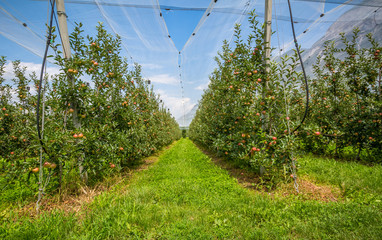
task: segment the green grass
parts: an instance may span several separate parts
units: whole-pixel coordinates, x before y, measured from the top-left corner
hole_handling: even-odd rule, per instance
[[[308,155],[300,159],[300,169],[299,173],[303,175],[307,175],[312,178],[321,183],[334,185],[340,188],[345,199],[351,200],[366,204],[381,203],[382,199],[382,166],[378,165],[372,167],[363,165],[355,162],[341,162],[333,159],[316,157]]]
[[[324,203],[313,201],[303,201],[291,198],[273,198],[252,192],[239,186],[236,180],[230,177],[227,172],[214,165],[209,158],[199,151],[189,139],[182,139],[172,148],[161,155],[159,162],[146,171],[138,172],[131,181],[126,191],[105,192],[89,205],[86,214],[66,214],[59,212],[43,215],[36,219],[20,218],[10,215],[2,220],[0,230],[0,238],[7,239],[292,239],[379,239],[382,234],[382,210],[379,205],[369,204],[361,204],[355,201]]]
[[[32,179],[30,182],[30,186],[34,187],[34,189],[28,188],[23,184],[18,179],[11,176],[8,176],[4,174],[0,174],[0,212],[5,211],[13,207],[17,207],[26,203],[30,201],[35,195],[36,189],[39,189],[37,184],[38,180]],[[26,178],[27,174],[22,175],[22,179]]]

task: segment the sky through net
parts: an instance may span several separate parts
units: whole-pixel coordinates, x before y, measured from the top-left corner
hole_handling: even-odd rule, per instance
[[[236,0],[198,0],[190,1],[155,0],[66,0],[65,5],[70,33],[76,23],[83,22],[85,34],[95,34],[95,27],[100,21],[112,33],[122,38],[123,54],[132,66],[135,61],[142,66],[144,78],[151,80],[163,100],[181,125],[188,125],[183,116],[196,105],[203,91],[208,85],[209,75],[216,66],[214,59],[221,47],[224,39],[232,43],[235,24],[241,24],[243,37],[251,33],[247,19],[249,12],[255,9],[259,22],[264,23],[264,1]],[[364,34],[371,32],[378,41],[382,41],[381,33],[382,27],[382,1],[378,0],[291,0],[298,43],[304,51],[303,57],[309,68],[309,64],[319,53],[324,41],[339,38],[339,32],[351,33],[353,27],[359,27]],[[49,0],[26,0],[20,1],[0,0],[0,40],[2,44],[0,55],[5,55],[10,60],[19,59],[35,71],[39,66],[44,50]],[[272,9],[272,57],[277,58],[290,51],[295,47],[291,30],[287,0],[273,0]],[[59,67],[50,63],[49,68],[52,73],[58,72]],[[362,37],[358,45],[368,44],[366,39],[363,43]],[[7,70],[12,70],[9,63]]]

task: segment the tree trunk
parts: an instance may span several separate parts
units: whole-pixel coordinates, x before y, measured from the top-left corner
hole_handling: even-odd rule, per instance
[[[362,145],[360,142],[358,151],[357,155],[356,160],[360,160],[360,154],[362,149]]]

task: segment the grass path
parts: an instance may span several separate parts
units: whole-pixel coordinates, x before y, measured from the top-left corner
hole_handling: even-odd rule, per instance
[[[100,195],[96,199],[81,216],[59,212],[46,214],[37,219],[20,219],[15,222],[1,222],[0,238],[9,239],[292,239],[379,239],[382,234],[382,217],[381,208],[371,205],[365,205],[353,202],[338,202],[322,203],[315,201],[303,201],[293,198],[273,198],[260,194],[255,194],[237,184],[237,180],[229,176],[226,171],[216,166],[188,139],[182,139],[172,148],[166,151],[155,165],[145,171],[138,172],[124,191],[114,191]]]

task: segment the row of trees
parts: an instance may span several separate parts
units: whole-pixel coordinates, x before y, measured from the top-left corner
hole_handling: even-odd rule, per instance
[[[381,89],[382,61],[380,55],[382,48],[374,39],[370,33],[366,35],[370,47],[366,48],[357,47],[360,38],[358,29],[354,29],[352,38],[348,39],[342,33],[340,43],[327,42],[321,55],[317,57],[317,62],[314,66],[314,77],[309,81],[312,89],[310,116],[306,129],[313,128],[322,132],[322,138],[312,139],[303,132],[302,141],[305,150],[317,153],[327,153],[339,157],[344,157],[350,154],[359,160],[377,162],[381,163],[382,151],[382,100]],[[342,48],[335,47],[341,43]]]
[[[381,159],[382,134],[381,67],[380,52],[381,48],[371,35],[368,35],[371,47],[367,49],[357,49],[358,30],[354,30],[354,39],[348,40],[342,34],[343,49],[335,49],[335,43],[328,42],[314,67],[314,76],[309,77],[310,101],[307,118],[301,128],[299,125],[305,113],[306,96],[303,75],[299,68],[299,59],[296,53],[292,56],[284,55],[278,62],[272,61],[267,67],[264,62],[264,29],[260,26],[253,13],[249,20],[253,31],[244,41],[241,36],[240,26],[236,26],[235,43],[231,48],[226,41],[216,59],[217,67],[211,75],[208,89],[204,92],[194,119],[190,126],[189,135],[193,140],[210,147],[214,150],[232,160],[240,159],[259,171],[267,179],[279,179],[290,176],[295,177],[295,155],[302,150],[322,154],[330,153],[342,157],[345,149],[353,153],[354,157],[364,157],[368,161]]]
[[[62,68],[59,74],[52,76],[45,76],[42,91],[42,100],[40,106],[40,120],[44,146],[46,153],[41,149],[36,130],[37,93],[33,89],[39,89],[36,73],[26,77],[26,68],[22,67],[19,61],[13,61],[14,77],[11,84],[5,84],[4,76],[5,56],[0,59],[0,144],[1,176],[8,180],[4,183],[9,185],[22,182],[29,186],[36,188],[42,184],[41,179],[37,180],[37,172],[44,173],[46,182],[49,178],[54,184],[49,185],[53,189],[80,179],[92,184],[110,173],[127,168],[139,160],[181,137],[181,132],[177,123],[155,94],[149,82],[142,78],[140,65],[128,66],[127,61],[120,57],[121,40],[107,33],[101,24],[97,27],[98,33],[95,37],[83,36],[82,24],[78,24],[70,38],[71,47],[74,54],[70,60],[62,58],[60,51],[53,56],[54,62]],[[51,47],[58,50],[58,45],[53,40]],[[43,167],[39,163],[39,157],[43,158]]]
[[[264,65],[264,29],[260,27],[253,12],[249,20],[252,28],[252,32],[245,42],[241,37],[240,26],[236,26],[235,35],[235,46],[231,49],[228,43],[224,43],[222,50],[216,59],[218,68],[211,74],[209,88],[204,92],[195,117],[190,126],[189,134],[192,139],[208,146],[213,146],[213,149],[231,159],[242,159],[260,172],[264,178],[278,179],[282,176],[293,174],[295,169],[293,152],[296,148],[294,140],[295,136],[291,135],[293,128],[297,126],[302,116],[301,112],[305,109],[298,104],[303,104],[303,95],[299,89],[301,76],[295,70],[298,60],[296,56],[284,58],[281,63],[277,65],[273,63],[268,66]]]

